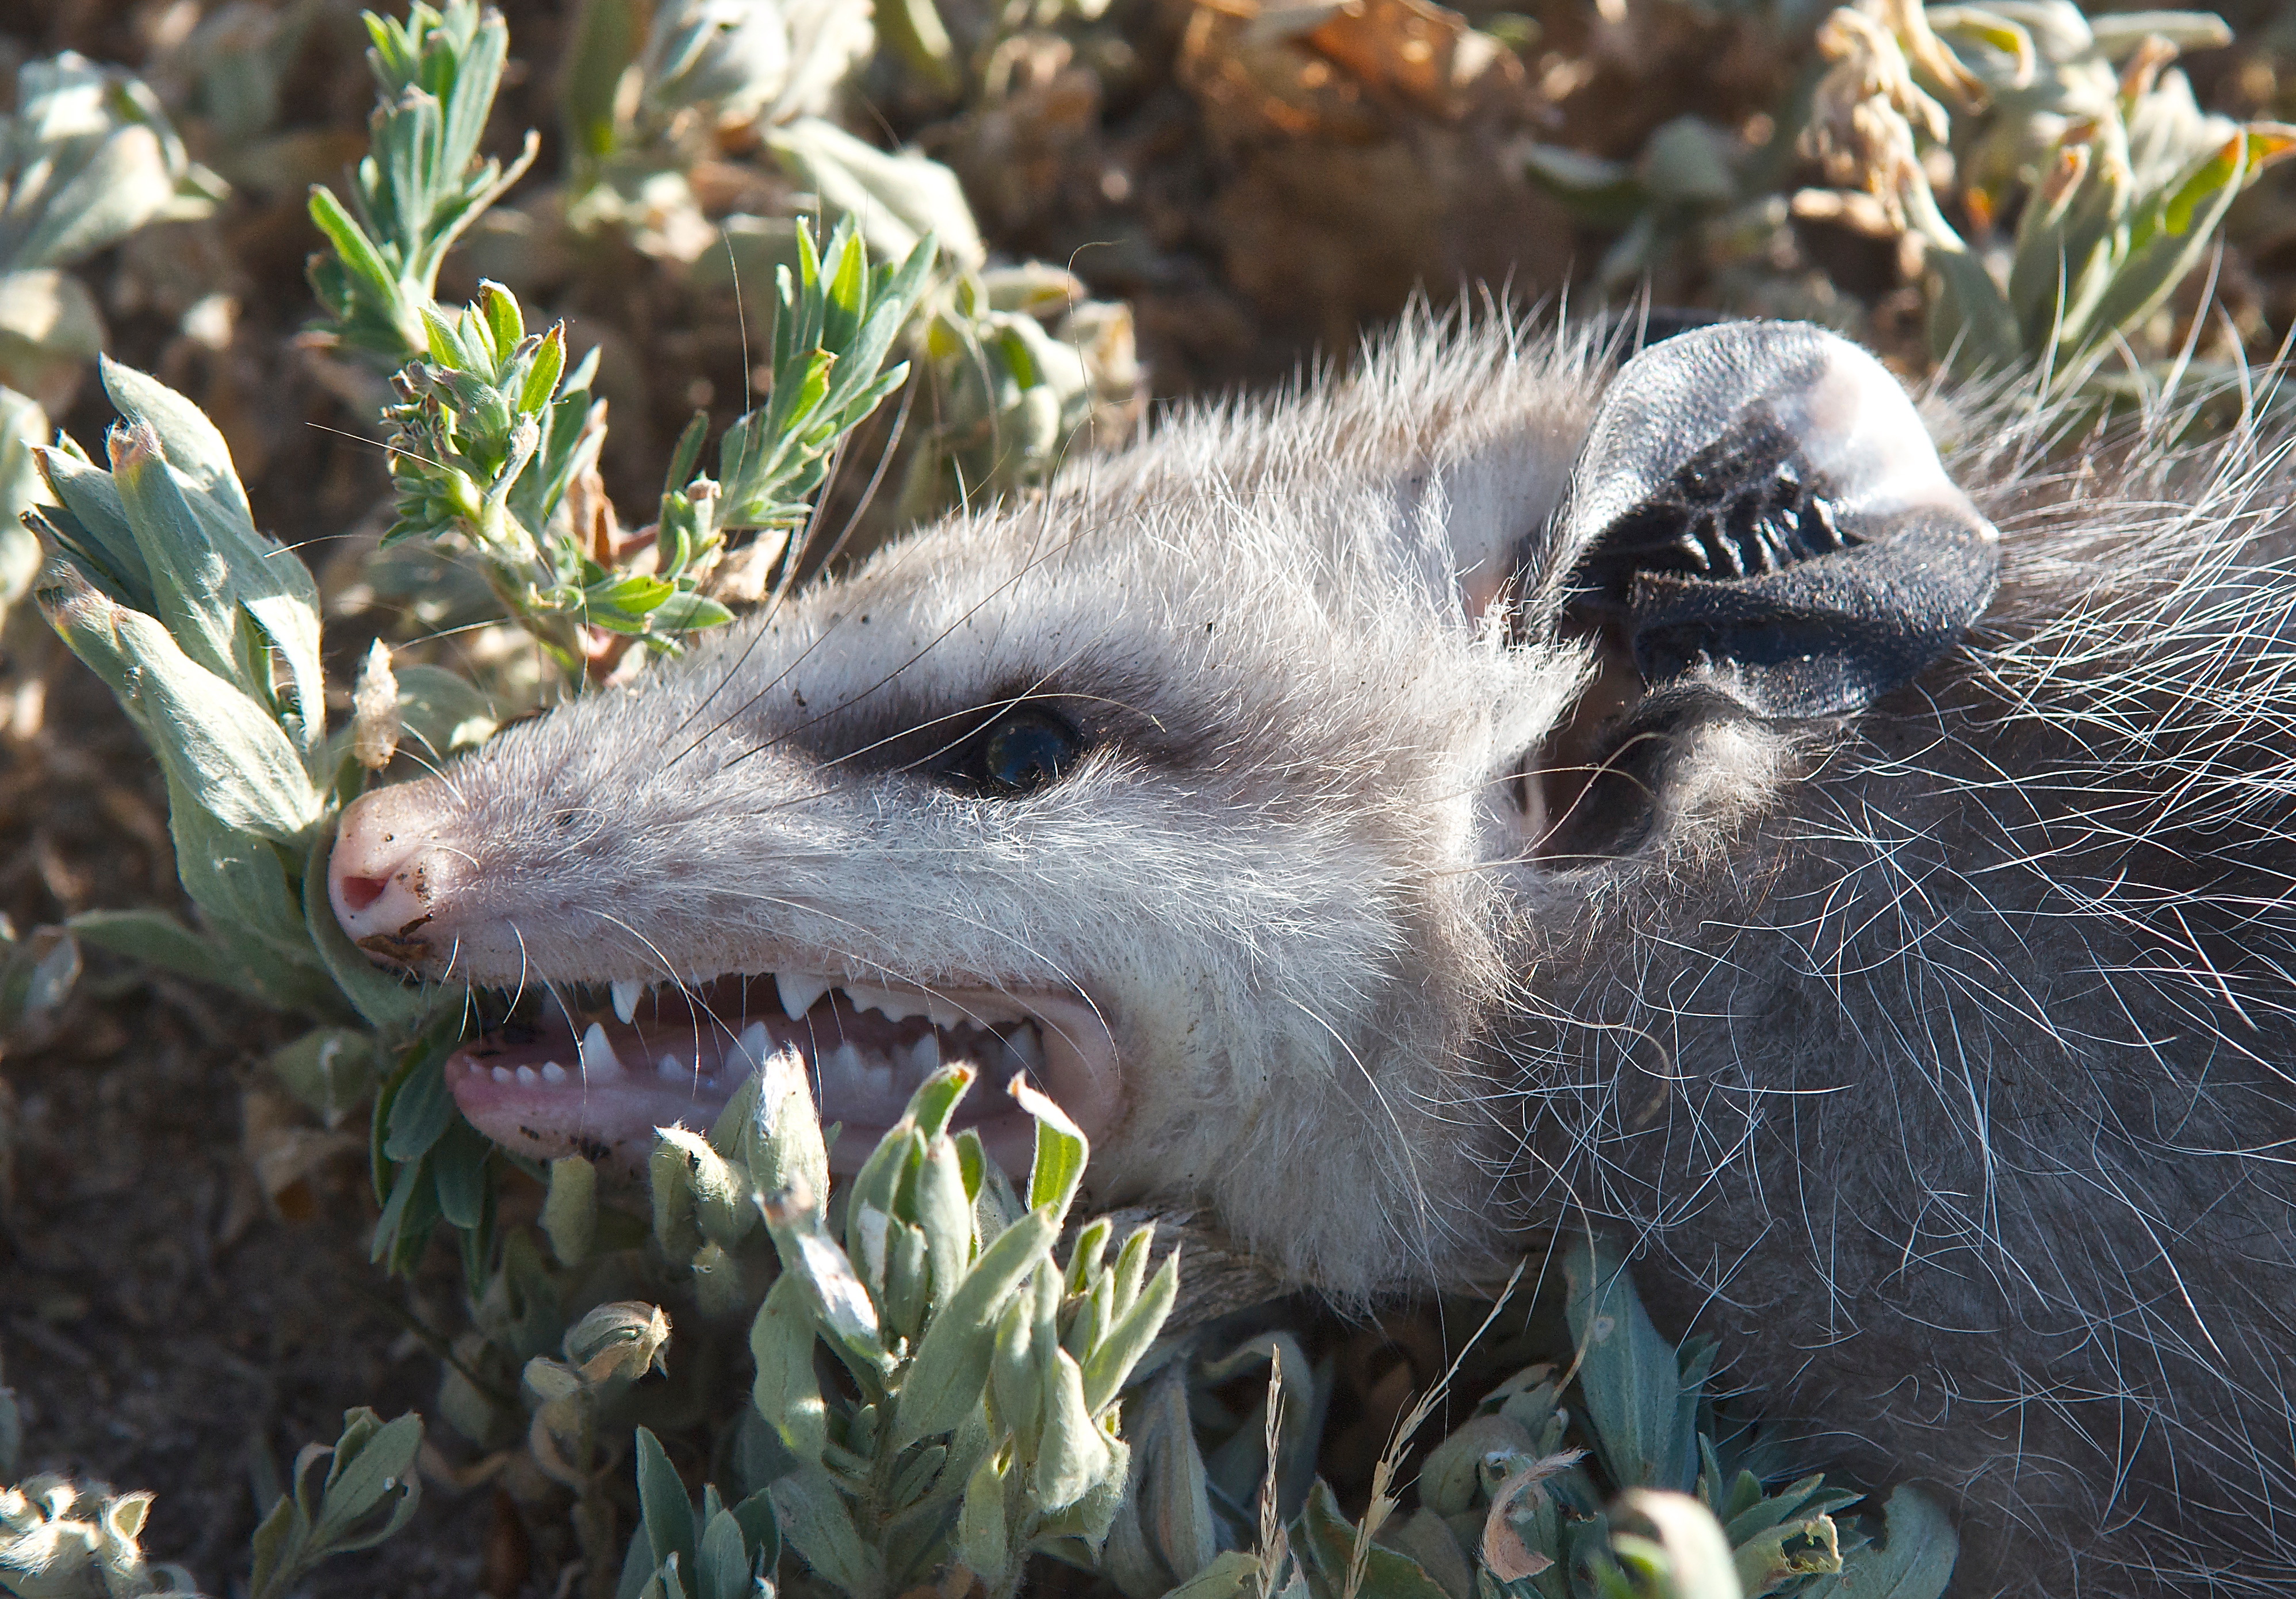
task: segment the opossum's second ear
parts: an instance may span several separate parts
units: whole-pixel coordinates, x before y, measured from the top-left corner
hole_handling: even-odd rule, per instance
[[[1761,717],[1809,718],[1853,712],[1907,681],[1953,645],[1989,601],[1997,583],[1997,534],[1946,473],[1916,411],[1895,379],[1868,353],[1809,324],[1740,322],[1690,330],[1648,347],[1625,363],[1605,394],[1572,472],[1552,581],[1543,601],[1549,625],[1569,614],[1614,622],[1649,689],[1693,683],[1720,692]]]

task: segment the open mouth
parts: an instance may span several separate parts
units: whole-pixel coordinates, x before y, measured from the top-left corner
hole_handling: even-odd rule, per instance
[[[980,1075],[955,1120],[977,1131],[990,1156],[1010,1171],[1026,1171],[1033,1151],[1034,1122],[1004,1089],[1024,1073],[1094,1137],[1114,1119],[1116,1052],[1105,1022],[1082,996],[965,988],[886,988],[794,971],[762,975],[728,975],[698,985],[627,979],[597,990],[563,991],[543,1021],[506,1023],[453,1055],[445,1069],[448,1085],[467,1119],[498,1144],[545,1159],[574,1154],[634,1168],[645,1163],[657,1125],[708,1129],[743,1080],[783,1051],[801,1055],[824,1128],[843,1124],[831,1151],[832,1171],[856,1171],[926,1078],[947,1065],[970,1064]]]

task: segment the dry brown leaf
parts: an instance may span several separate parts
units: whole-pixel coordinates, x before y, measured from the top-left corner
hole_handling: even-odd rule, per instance
[[[1544,1494],[1543,1482],[1581,1459],[1586,1451],[1572,1449],[1543,1456],[1522,1467],[1505,1481],[1494,1495],[1486,1518],[1481,1542],[1482,1562],[1503,1584],[1535,1576],[1554,1564],[1552,1558],[1529,1548],[1512,1524],[1511,1517],[1518,1503],[1529,1493]]]

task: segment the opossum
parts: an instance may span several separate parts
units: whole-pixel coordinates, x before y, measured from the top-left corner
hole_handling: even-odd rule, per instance
[[[642,1152],[655,1123],[703,1125],[751,1061],[800,1048],[849,1164],[938,1061],[981,1066],[968,1113],[999,1160],[1025,1162],[1029,1122],[995,1085],[1025,1069],[1089,1132],[1097,1199],[1198,1205],[1288,1278],[1354,1304],[1485,1273],[1541,1228],[1601,1228],[1636,1253],[1643,1292],[1669,1331],[1711,1330],[1768,1415],[1802,1418],[1818,1464],[1932,1484],[1963,1523],[1958,1594],[2286,1593],[2296,1582],[2296,1413],[2282,1375],[2296,1294],[2296,657],[2288,440],[2258,396],[2223,425],[2156,394],[2132,428],[2081,433],[2019,388],[1928,406],[1955,433],[1944,468],[1923,412],[1873,356],[1809,326],[1730,322],[1632,346],[1601,331],[1423,313],[1335,371],[1267,399],[1180,408],[1128,452],[1071,463],[1041,496],[956,513],[618,690],[582,698],[345,813],[330,870],[339,919],[376,957],[428,979],[597,995],[596,1014],[494,1035],[450,1064],[455,1098],[480,1130],[534,1154]]]

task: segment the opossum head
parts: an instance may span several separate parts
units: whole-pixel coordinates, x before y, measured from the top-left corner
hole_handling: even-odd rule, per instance
[[[1915,421],[1916,470],[1872,426],[1913,422],[1911,407],[1871,359],[1807,329],[1656,347],[1611,383],[1591,344],[1416,327],[1373,354],[1359,374],[1259,408],[1199,411],[1124,456],[1076,466],[1041,501],[950,518],[620,690],[586,698],[509,731],[434,778],[373,793],[345,815],[330,881],[343,926],[377,956],[426,977],[556,992],[561,1013],[482,1040],[449,1065],[457,1101],[483,1131],[531,1153],[644,1153],[655,1124],[706,1125],[740,1076],[773,1052],[801,1051],[843,1164],[864,1154],[935,1063],[970,1059],[986,1077],[967,1108],[992,1154],[1024,1163],[1031,1123],[997,1085],[1025,1070],[1087,1130],[1100,1195],[1209,1202],[1232,1232],[1325,1286],[1362,1292],[1488,1246],[1488,1173],[1506,1136],[1495,1105],[1494,1017],[1523,975],[1504,970],[1505,927],[1577,869],[1554,854],[1559,810],[1613,804],[1595,784],[1553,787],[1533,770],[1620,649],[1729,712],[1669,721],[1661,744],[1775,758],[1776,716],[1837,712],[1921,654],[1884,616],[1874,624],[1898,649],[1827,647],[1826,593],[1775,586],[1797,561],[1890,547],[1897,518],[1953,499]],[[1772,513],[1781,459],[1819,485],[1831,533],[1769,513],[1664,540],[1666,495],[1703,494],[1751,447]],[[1737,560],[1736,600],[1721,606],[1684,578],[1653,599],[1647,575]],[[1620,847],[1656,848],[1646,772]],[[1677,813],[1712,812],[1693,782],[1669,782]]]

